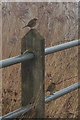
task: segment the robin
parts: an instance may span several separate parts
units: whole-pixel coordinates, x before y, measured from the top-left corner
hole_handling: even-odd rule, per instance
[[[50,95],[54,95],[53,94],[54,89],[55,91],[56,85],[53,81],[48,87],[46,91],[47,93],[49,90],[50,94]]]
[[[32,28],[33,27],[36,25],[38,18],[33,18],[35,19],[30,20],[28,24],[23,27],[23,28],[28,27]]]

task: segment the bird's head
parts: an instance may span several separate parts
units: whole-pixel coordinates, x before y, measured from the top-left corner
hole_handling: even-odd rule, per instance
[[[34,18],[34,21],[37,22],[38,18]]]
[[[52,83],[54,87],[55,89],[56,87],[56,83],[52,82]]]

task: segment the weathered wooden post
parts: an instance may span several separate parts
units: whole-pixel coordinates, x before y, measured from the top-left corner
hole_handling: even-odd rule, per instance
[[[22,82],[22,106],[25,106],[29,104],[33,104],[36,105],[34,118],[44,118],[44,106],[45,102],[44,99],[45,101],[44,92],[44,43],[45,43],[44,39],[39,33],[36,29],[31,29],[22,39],[21,48],[22,46],[21,50],[21,54],[22,53],[26,50],[32,51],[33,52],[35,56],[34,59],[27,61],[22,63],[21,66]]]

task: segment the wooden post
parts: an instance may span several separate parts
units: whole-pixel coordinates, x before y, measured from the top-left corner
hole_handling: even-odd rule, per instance
[[[21,68],[22,82],[22,106],[27,106],[25,105],[32,104],[37,105],[36,110],[35,108],[35,113],[34,118],[44,118],[44,106],[45,102],[44,87],[44,43],[45,43],[44,39],[39,33],[36,29],[31,29],[22,39],[21,48],[22,46],[21,51],[22,54],[25,50],[31,51],[33,52],[35,56],[34,59],[24,62],[21,64]]]

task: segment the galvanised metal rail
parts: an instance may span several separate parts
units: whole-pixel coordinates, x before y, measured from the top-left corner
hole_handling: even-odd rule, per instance
[[[17,56],[3,60],[0,61],[0,68],[3,68],[14,64],[21,63],[21,62],[29,60],[34,58],[34,54],[32,53],[26,53],[26,54],[18,56]],[[80,45],[80,40],[76,40],[62,44],[51,47],[45,48],[45,55],[46,55],[56,52],[66,49],[76,46]]]
[[[16,118],[23,114],[27,112],[33,108],[33,106],[29,104],[29,105],[26,106],[18,109],[3,116],[1,120],[11,119],[12,118]]]
[[[46,55],[56,52],[66,49],[76,46],[80,45],[80,40],[75,40],[73,41],[72,41],[58,45],[51,47],[46,48],[45,51],[45,55]]]
[[[45,101],[46,103],[56,99],[72,91],[78,89],[76,88],[80,88],[80,82],[76,83],[66,88],[62,89],[61,90],[57,92],[52,95],[48,95],[50,96],[45,97]]]
[[[53,95],[48,95],[50,96],[45,97],[45,103],[49,102],[58,98],[72,91],[78,89],[76,88],[80,88],[80,82],[78,82],[70,86],[59,91],[54,93]],[[22,114],[26,113],[27,112],[33,108],[35,106],[29,105],[26,106],[21,108],[7,114],[2,117],[2,120],[6,119],[15,118],[16,118]]]
[[[34,58],[34,54],[32,53],[26,53],[28,54],[19,55],[21,56],[16,56],[11,58],[5,59],[0,61],[0,68],[8,67],[9,66],[19,63],[23,62],[27,60],[33,59]]]

